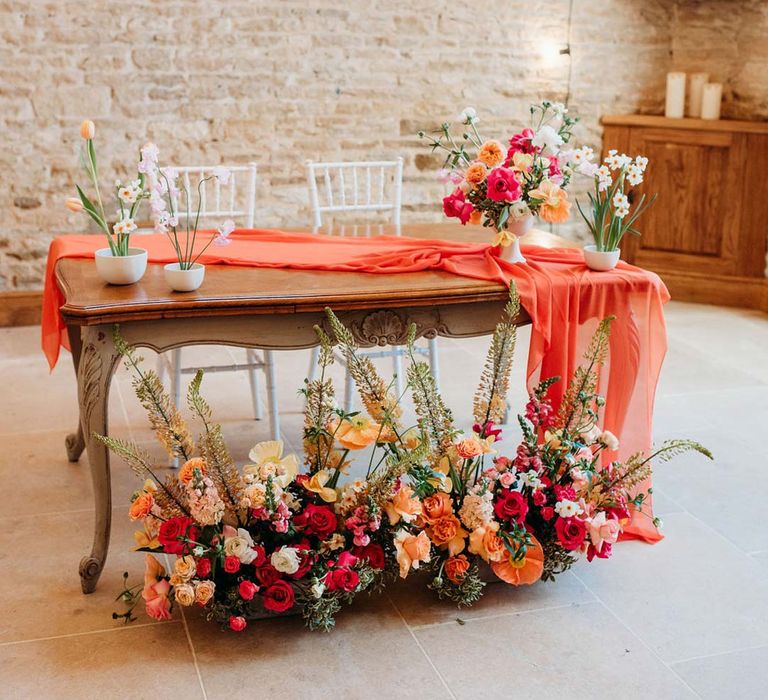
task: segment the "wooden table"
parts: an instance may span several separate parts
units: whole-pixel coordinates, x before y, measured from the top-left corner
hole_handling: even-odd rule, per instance
[[[161,352],[187,345],[211,344],[275,350],[309,348],[318,343],[312,326],[325,323],[324,307],[331,306],[363,347],[404,343],[409,325],[415,322],[419,338],[442,336],[457,338],[490,334],[499,320],[509,292],[501,285],[439,272],[388,274],[307,271],[209,265],[203,287],[194,293],[171,293],[163,278],[162,265],[150,265],[142,281],[132,286],[110,286],[99,279],[92,260],[70,258],[59,261],[55,275],[66,300],[60,310],[67,325],[77,377],[80,418],[79,430],[66,438],[68,458],[76,462],[84,449],[88,451],[95,502],[95,527],[92,552],[80,562],[81,585],[85,594],[94,591],[108,552],[112,508],[109,451],[90,436],[108,433],[107,405],[111,380],[119,358],[112,343],[112,324],[119,323],[126,342]],[[402,226],[402,236],[487,241],[489,230],[450,224]],[[576,245],[550,234],[533,230],[525,241],[548,247]],[[523,310],[517,320],[520,325],[531,322]],[[393,235],[392,227],[383,227],[382,234]]]

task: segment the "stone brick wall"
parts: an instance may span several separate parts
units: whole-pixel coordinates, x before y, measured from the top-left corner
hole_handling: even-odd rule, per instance
[[[529,103],[545,98],[564,100],[570,93],[570,108],[582,117],[576,138],[599,148],[599,117],[604,113],[661,112],[665,73],[673,66],[708,69],[727,83],[725,115],[754,118],[768,117],[766,79],[768,52],[761,39],[768,27],[764,1],[575,0],[570,30],[571,59],[557,53],[568,41],[569,0],[510,0],[487,4],[400,0],[183,0],[117,2],[77,0],[0,0],[0,207],[0,289],[39,288],[49,240],[54,233],[88,230],[85,218],[67,213],[62,203],[82,176],[77,166],[78,124],[85,116],[97,122],[100,165],[106,183],[129,174],[138,146],[149,139],[159,144],[164,162],[183,164],[258,161],[260,172],[257,226],[291,227],[309,224],[304,159],[405,157],[403,221],[440,221],[439,199],[443,190],[433,177],[438,164],[414,135],[419,128],[433,126],[471,104],[480,111],[484,133],[502,135],[526,117]],[[582,228],[574,221],[567,233],[578,236]]]

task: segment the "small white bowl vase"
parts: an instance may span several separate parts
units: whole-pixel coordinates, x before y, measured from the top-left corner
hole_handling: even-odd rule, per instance
[[[534,215],[529,215],[524,218],[517,220],[508,220],[507,225],[507,230],[516,237],[509,246],[501,246],[500,257],[507,262],[516,263],[523,263],[527,261],[521,253],[519,239],[530,231],[533,226],[534,220]]]
[[[620,249],[612,251],[597,251],[595,244],[584,245],[584,256],[587,267],[595,271],[609,271],[615,268],[619,260],[621,251]]]
[[[205,273],[205,266],[196,262],[190,269],[181,269],[179,262],[164,265],[164,276],[166,281],[174,291],[183,292],[187,292],[197,290],[201,285],[204,279]]]
[[[115,285],[125,285],[132,284],[140,280],[146,271],[147,263],[147,251],[139,248],[129,248],[126,256],[114,256],[110,248],[103,248],[96,251],[94,260],[98,274],[105,282]]]

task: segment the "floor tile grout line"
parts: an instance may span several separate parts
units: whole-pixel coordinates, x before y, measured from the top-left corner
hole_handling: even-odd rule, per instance
[[[94,630],[88,630],[79,632],[36,638],[16,640],[14,641],[0,642],[0,647],[4,647],[19,644],[24,644],[85,636],[110,632],[117,632],[169,624],[174,624],[180,622],[177,620],[170,620],[163,622],[154,622],[142,623],[137,625],[133,624]]]
[[[763,643],[717,653],[701,655],[682,659],[669,662],[669,665],[679,665],[693,661],[712,659],[716,658],[744,652],[762,649],[768,649],[768,644]]]
[[[636,632],[627,625],[617,614],[611,607],[606,604],[598,594],[594,591],[574,572],[572,572],[577,579],[595,596],[597,602],[631,635],[644,647],[666,668],[696,697],[703,700],[701,695],[674,669]]]
[[[456,696],[451,689],[447,682],[439,671],[431,658],[424,648],[420,641],[400,610],[387,592],[386,598],[399,617],[417,646],[437,676],[449,696],[453,700],[457,700]]]
[[[188,625],[185,613],[182,607],[180,605],[180,611],[181,619],[192,657],[198,680],[201,689],[203,700],[208,700],[207,692],[203,681],[202,676],[191,636]]]

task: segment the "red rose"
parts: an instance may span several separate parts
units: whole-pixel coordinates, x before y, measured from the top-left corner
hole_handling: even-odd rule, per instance
[[[265,565],[256,569],[256,576],[260,584],[265,587],[271,586],[276,582],[281,579],[281,574],[270,564],[265,564]]]
[[[326,588],[331,591],[340,590],[347,592],[351,592],[355,590],[359,584],[360,579],[357,572],[348,568],[337,568],[329,571],[325,579]]]
[[[245,580],[239,584],[238,590],[241,598],[247,601],[251,601],[260,588],[251,581]]]
[[[211,560],[207,558],[196,559],[196,576],[199,578],[204,578],[209,576],[212,567],[211,564]]]
[[[292,586],[287,582],[283,580],[278,580],[266,589],[263,596],[263,604],[265,609],[273,612],[280,613],[289,610],[294,604],[295,596]]]
[[[225,556],[223,570],[228,573],[233,574],[239,571],[241,564],[239,558],[233,555]]]
[[[188,517],[173,517],[162,523],[159,529],[158,539],[165,553],[182,555],[190,549],[190,545],[179,538],[185,537],[191,540],[196,540],[199,535],[199,529],[194,525],[194,521]]]
[[[244,617],[232,615],[229,619],[229,626],[233,631],[238,632],[242,631],[247,627],[247,623]]]
[[[371,543],[364,547],[355,547],[352,551],[353,554],[360,559],[367,559],[370,566],[375,569],[385,569],[385,554],[383,549],[379,544]]]
[[[546,502],[546,494],[542,490],[538,489],[533,492],[532,501],[537,506],[543,506]]]
[[[266,564],[267,560],[264,547],[260,545],[254,545],[253,550],[256,554],[256,556],[252,563],[254,567],[258,568]]]
[[[500,167],[491,171],[487,179],[487,194],[488,198],[494,201],[503,201],[514,202],[520,198],[522,190],[513,170]]]
[[[558,539],[563,548],[570,551],[578,549],[585,539],[587,532],[586,522],[576,518],[570,517],[568,518],[558,518],[555,524]]]
[[[507,490],[501,492],[497,497],[494,506],[494,511],[498,518],[502,520],[506,520],[515,521],[522,524],[528,512],[528,505],[526,499],[520,492]]]
[[[296,572],[290,575],[291,579],[298,580],[304,577],[312,567],[315,562],[315,554],[310,549],[309,545],[304,543],[299,543],[293,546],[299,551],[299,567]]]
[[[612,551],[612,544],[608,542],[603,542],[601,550],[599,551],[590,543],[587,550],[587,559],[590,563],[595,557],[605,559],[610,558]]]
[[[554,516],[554,508],[550,506],[547,506],[541,509],[541,515],[545,521],[550,521]]]
[[[304,511],[294,518],[294,523],[299,527],[303,528],[306,534],[315,535],[321,539],[324,539],[336,530],[337,524],[336,516],[330,508],[312,504],[308,504]]]
[[[465,225],[469,219],[474,209],[473,205],[466,201],[464,192],[457,188],[452,194],[443,199],[443,210],[445,215],[450,218],[459,218],[460,222]]]

